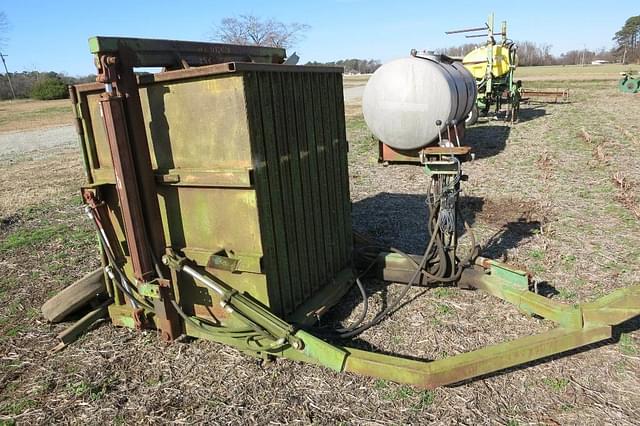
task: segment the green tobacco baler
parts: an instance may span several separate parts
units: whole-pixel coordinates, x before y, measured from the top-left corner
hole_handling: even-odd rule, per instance
[[[99,231],[103,268],[97,275],[105,285],[109,300],[95,312],[107,312],[115,326],[157,329],[163,339],[172,340],[184,334],[227,344],[263,359],[276,356],[323,365],[337,371],[348,371],[428,387],[453,383],[611,338],[612,327],[640,313],[640,286],[619,290],[594,302],[580,305],[563,305],[532,292],[529,274],[501,263],[475,256],[464,263],[455,256],[455,240],[432,213],[430,247],[443,247],[439,238],[449,238],[447,259],[423,258],[378,250],[367,269],[383,279],[419,285],[422,278],[432,276],[463,288],[481,290],[515,305],[525,314],[541,316],[559,324],[555,330],[435,361],[411,359],[356,349],[318,337],[313,325],[356,283],[359,251],[354,249],[350,202],[341,69],[287,65],[283,49],[157,40],[95,37],[89,42],[98,67],[98,83],[73,86],[71,92],[88,182],[82,190],[86,211]],[[456,202],[457,193],[446,188],[459,188],[460,159],[469,153],[463,148],[435,148],[426,153],[425,165],[449,201]],[[133,73],[136,67],[163,67],[162,73],[138,75]],[[358,331],[352,327],[342,338]],[[382,312],[379,321],[391,312]]]

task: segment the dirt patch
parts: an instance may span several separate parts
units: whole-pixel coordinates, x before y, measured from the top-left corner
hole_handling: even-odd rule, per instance
[[[460,203],[461,209],[466,217],[472,215],[479,221],[489,225],[498,226],[504,226],[510,223],[528,223],[537,222],[542,224],[550,221],[551,215],[549,208],[536,201],[528,201],[511,198],[496,198],[462,197]]]
[[[15,214],[0,218],[0,232],[8,231],[9,230],[20,223],[20,217],[18,214]]]

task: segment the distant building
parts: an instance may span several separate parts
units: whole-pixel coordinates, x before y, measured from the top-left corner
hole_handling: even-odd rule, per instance
[[[593,65],[600,65],[609,64],[610,62],[611,61],[603,60],[594,60],[590,63]]]

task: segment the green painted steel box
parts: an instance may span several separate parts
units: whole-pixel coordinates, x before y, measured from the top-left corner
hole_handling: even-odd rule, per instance
[[[228,63],[139,76],[140,93],[166,243],[196,262],[214,276],[240,291],[245,291],[279,315],[292,320],[318,313],[345,288],[351,276],[352,235],[341,68],[331,68],[243,63]],[[106,202],[123,254],[128,255],[119,211],[111,157],[101,117],[98,100],[104,86],[96,84],[76,85],[76,107],[89,185],[99,188]],[[183,274],[174,286],[176,297],[185,311],[205,318],[216,317],[220,310],[215,295]],[[112,286],[120,307],[113,308],[124,313],[131,308]],[[124,268],[130,279],[134,278],[128,261]]]

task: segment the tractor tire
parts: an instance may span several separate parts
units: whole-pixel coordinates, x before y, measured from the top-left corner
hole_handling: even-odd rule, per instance
[[[477,105],[473,105],[473,106],[466,119],[465,120],[465,125],[467,126],[471,126],[477,123],[479,116],[479,111]]]
[[[44,303],[41,309],[43,316],[50,322],[54,323],[61,322],[64,318],[80,309],[91,301],[105,299],[107,295],[103,268],[99,268],[94,271],[84,276],[64,289]]]

